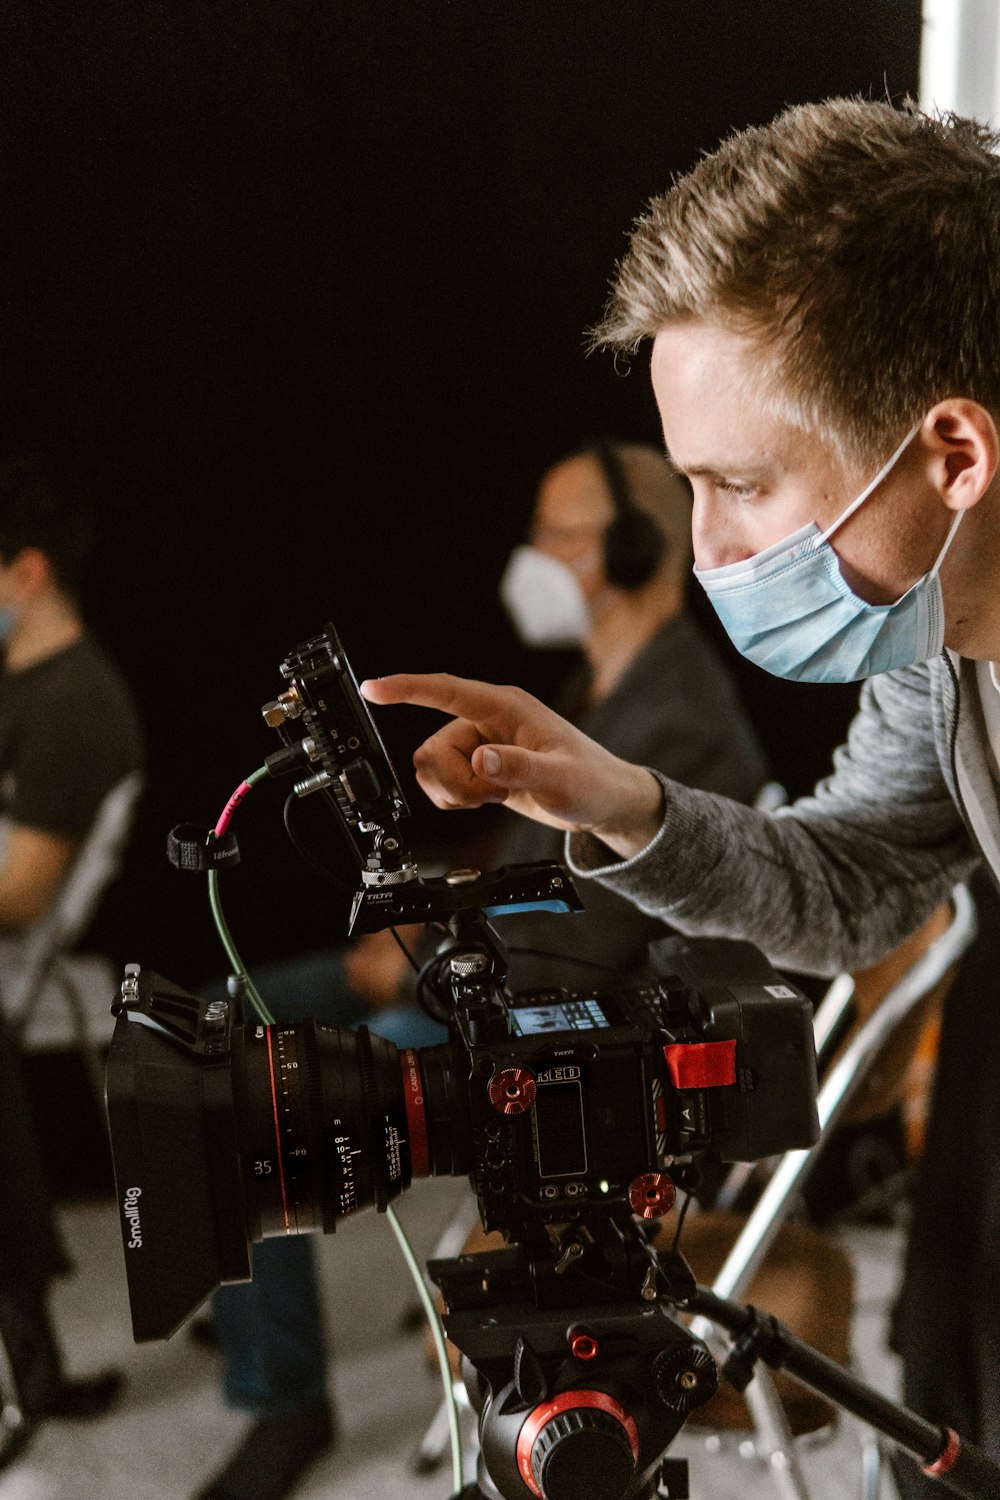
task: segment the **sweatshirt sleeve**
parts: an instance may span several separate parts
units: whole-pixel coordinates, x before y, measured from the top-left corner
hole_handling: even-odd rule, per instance
[[[627,862],[614,862],[608,848],[590,834],[571,835],[567,841],[567,861],[574,872],[602,882],[687,935],[737,937],[757,943],[773,961],[806,972],[828,974],[872,964],[913,931],[974,865],[977,854],[946,784],[937,752],[929,668],[925,664],[868,681],[846,743],[835,753],[833,773],[811,796],[773,814],[761,813],[716,795],[693,791],[663,777],[666,813],[652,843]]]

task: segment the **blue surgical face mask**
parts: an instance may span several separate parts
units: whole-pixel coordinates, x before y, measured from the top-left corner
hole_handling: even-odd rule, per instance
[[[18,613],[11,607],[0,607],[0,645],[8,641],[18,622]]]
[[[694,570],[734,644],[750,660],[775,675],[793,680],[815,682],[850,682],[904,667],[939,654],[944,642],[944,614],[939,569],[964,512],[957,512],[934,566],[895,603],[875,606],[858,597],[843,578],[837,555],[829,539],[877,489],[918,432],[923,422],[917,424],[866,488],[824,533],[813,522],[749,559],[712,569]]]

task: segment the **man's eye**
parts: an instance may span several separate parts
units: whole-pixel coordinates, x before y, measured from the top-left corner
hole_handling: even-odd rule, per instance
[[[749,499],[759,493],[754,485],[742,484],[736,481],[721,479],[718,482],[718,488],[738,499]]]

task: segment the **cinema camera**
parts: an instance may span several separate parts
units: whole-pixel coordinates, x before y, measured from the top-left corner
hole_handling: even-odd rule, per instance
[[[694,1280],[678,1251],[656,1253],[649,1237],[704,1153],[747,1162],[813,1143],[817,1135],[815,1063],[809,1003],[748,944],[664,940],[651,948],[648,977],[635,987],[508,992],[506,953],[493,923],[512,911],[581,909],[569,873],[556,863],[422,878],[399,832],[406,800],[336,634],[330,626],[283,662],[284,691],[263,713],[284,741],[266,768],[300,773],[294,792],[326,799],[352,846],[361,877],[349,924],[356,933],[422,920],[437,927],[439,942],[418,986],[426,1006],[449,1026],[446,1044],[402,1052],[364,1027],[345,1032],[318,1023],[266,1024],[237,1014],[239,1000],[204,1002],[137,964],[126,970],[108,1066],[107,1097],[134,1333],[138,1341],[168,1337],[217,1285],[251,1277],[251,1243],[265,1236],[335,1230],[338,1220],[373,1204],[381,1212],[419,1176],[469,1174],[485,1228],[503,1231],[507,1249],[430,1265],[447,1303],[446,1331],[463,1353],[466,1384],[481,1422],[480,1490],[512,1499],[607,1500],[686,1491],[686,1467],[664,1453],[689,1411],[713,1394],[718,1376],[709,1351],[672,1312],[694,1295]],[[170,836],[174,862],[188,869],[215,870],[239,857],[222,820],[214,834],[183,827]]]

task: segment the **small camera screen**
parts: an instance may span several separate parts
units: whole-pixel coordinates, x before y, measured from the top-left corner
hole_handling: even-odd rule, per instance
[[[546,1178],[584,1175],[587,1170],[587,1159],[582,1090],[577,1081],[539,1087],[535,1105],[535,1126],[539,1176]]]
[[[578,1031],[609,1028],[612,1024],[598,1000],[594,998],[577,1000],[564,999],[556,1003],[515,1008],[509,1012],[511,1024],[514,1034],[524,1036],[535,1036],[553,1032]]]

